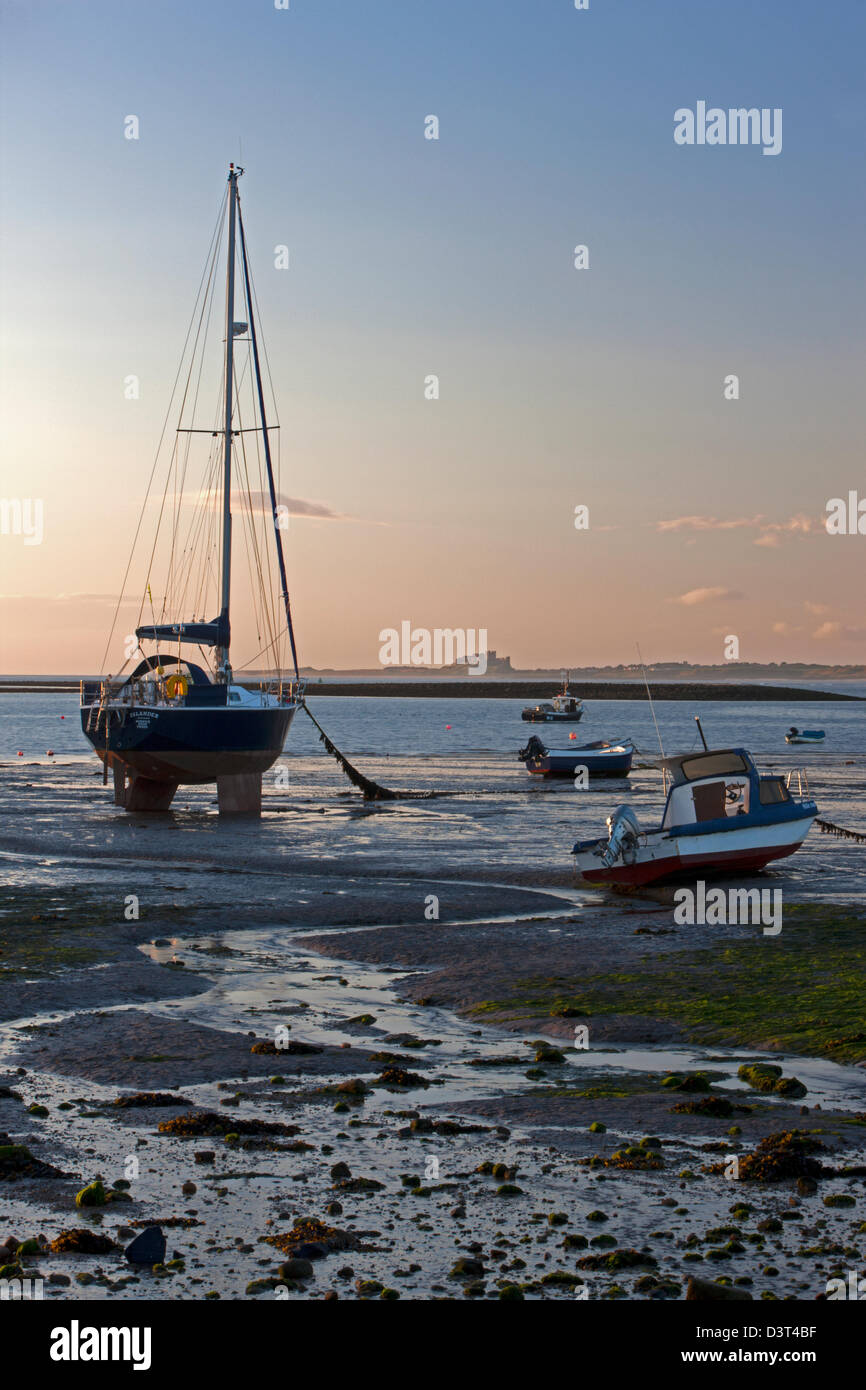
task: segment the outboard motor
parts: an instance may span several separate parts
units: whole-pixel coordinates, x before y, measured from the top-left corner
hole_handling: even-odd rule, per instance
[[[640,825],[634,812],[629,805],[621,805],[606,819],[609,833],[608,843],[601,855],[602,863],[610,868],[619,857],[624,864],[631,864],[635,862]]]
[[[537,736],[532,736],[525,747],[519,751],[517,755],[518,759],[525,762],[529,760],[546,756],[548,750],[542,742]]]

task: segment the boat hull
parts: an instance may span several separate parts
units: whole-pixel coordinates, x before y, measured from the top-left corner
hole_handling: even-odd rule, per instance
[[[579,768],[585,768],[590,777],[625,777],[630,772],[633,758],[632,750],[614,753],[584,752],[578,749],[573,752],[549,752],[545,755],[524,760],[526,769],[530,774],[549,778],[574,778]]]
[[[568,713],[536,711],[532,709],[523,709],[521,717],[524,721],[536,723],[577,723],[581,720],[583,711]]]
[[[815,817],[811,814],[801,819],[785,821],[775,826],[718,832],[705,835],[664,836],[640,846],[634,862],[630,864],[619,862],[606,868],[592,852],[582,852],[575,855],[575,869],[586,882],[638,886],[680,879],[757,872],[771,862],[791,855],[800,847]]]
[[[81,711],[82,730],[101,759],[112,767],[123,766],[136,776],[164,783],[193,784],[213,782],[219,777],[267,771],[280,755],[297,705],[258,708],[196,707],[109,706],[107,710],[84,706]]]

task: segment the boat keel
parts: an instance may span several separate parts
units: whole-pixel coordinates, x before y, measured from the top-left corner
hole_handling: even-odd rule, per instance
[[[242,773],[218,776],[217,781],[218,808],[219,814],[260,816],[262,796],[262,773]]]

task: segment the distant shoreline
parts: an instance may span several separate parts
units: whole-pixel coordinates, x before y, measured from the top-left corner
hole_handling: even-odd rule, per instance
[[[392,679],[377,681],[309,680],[306,692],[308,697],[402,698],[493,699],[514,699],[530,704],[551,701],[550,681],[525,679],[504,681],[465,677],[455,682],[441,679],[401,681]],[[681,682],[652,682],[653,699],[660,702],[744,701],[788,703],[801,702],[864,702],[863,696],[791,686],[685,680]],[[644,685],[638,681],[587,682],[574,683],[575,694],[588,701],[645,699]],[[0,679],[0,694],[43,693],[55,692],[78,693],[79,681],[48,678],[16,681],[12,679]]]

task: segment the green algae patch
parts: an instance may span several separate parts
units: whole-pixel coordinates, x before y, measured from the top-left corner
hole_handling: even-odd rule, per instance
[[[786,905],[782,933],[772,939],[753,929],[740,942],[673,952],[662,958],[645,957],[639,970],[591,975],[572,981],[573,995],[564,990],[563,979],[538,977],[515,982],[513,996],[482,1002],[468,1012],[475,1015],[524,1017],[534,1014],[550,1017],[551,1007],[572,1007],[597,1018],[612,1015],[638,1016],[677,1026],[691,1043],[727,1046],[747,1046],[853,1062],[866,1059],[866,1033],[863,1029],[862,1001],[866,976],[866,917],[847,908],[821,904]]]

